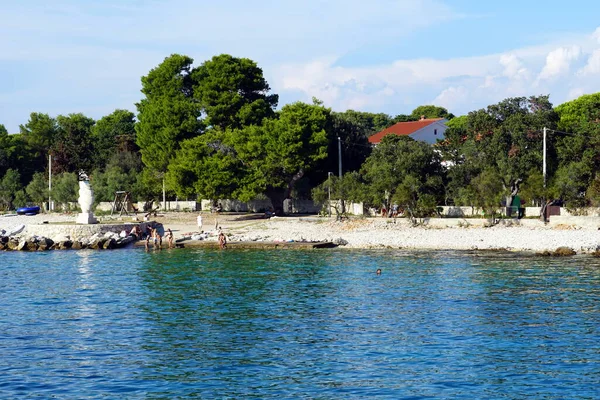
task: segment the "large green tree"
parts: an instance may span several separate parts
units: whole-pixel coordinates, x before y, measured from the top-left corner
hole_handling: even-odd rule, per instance
[[[65,116],[59,115],[56,120],[58,124],[58,130],[54,141],[51,146],[50,151],[52,155],[52,167],[53,173],[70,172],[76,172],[82,169],[88,172],[92,169],[92,155],[93,151],[90,137],[92,128],[95,122],[94,120],[80,113]]]
[[[245,58],[238,58],[225,54],[221,54],[205,62],[193,71],[192,76],[194,83],[194,97],[200,105],[205,116],[205,125],[224,130],[228,128],[237,129],[252,125],[261,125],[263,118],[270,118],[274,116],[274,109],[278,103],[278,94],[269,94],[270,88],[263,76],[262,69],[252,60]]]
[[[166,172],[170,161],[182,141],[196,136],[202,132],[202,124],[200,120],[200,106],[193,98],[193,83],[191,75],[192,58],[183,55],[173,54],[165,59],[160,65],[150,71],[146,76],[142,77],[142,91],[144,98],[136,104],[138,111],[138,122],[135,126],[136,132],[136,143],[140,148],[144,164],[156,174],[160,175]]]
[[[127,110],[117,109],[112,113],[98,120],[91,130],[91,139],[94,151],[93,154],[93,168],[104,169],[111,158],[119,152],[134,152],[138,150],[135,140],[135,115],[131,112]]]
[[[600,93],[585,95],[556,107],[556,111],[560,118],[558,124],[559,132],[551,131],[548,135],[548,143],[556,145],[556,149],[559,165],[554,182],[556,191],[569,207],[573,208],[584,206],[596,202],[593,195],[595,182],[600,178],[599,169],[600,171]],[[588,195],[588,189],[592,189]]]
[[[231,131],[228,140],[235,152],[236,156],[247,170],[241,182],[238,196],[242,200],[249,200],[262,193],[270,199],[277,215],[283,213],[283,202],[290,197],[296,183],[321,160],[327,157],[328,138],[327,131],[330,120],[330,110],[320,105],[297,102],[283,107],[276,119],[265,119],[260,126],[255,125],[236,131]]]

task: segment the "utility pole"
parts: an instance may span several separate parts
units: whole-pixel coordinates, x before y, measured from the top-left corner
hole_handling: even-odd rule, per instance
[[[339,136],[337,137],[338,141],[338,150],[339,168],[339,177],[341,180],[342,176],[342,155],[341,144],[341,140]]]
[[[51,194],[52,184],[52,168],[51,153],[49,153],[49,191],[48,196],[49,194],[48,203],[48,213],[52,208]]]
[[[547,129],[545,126],[543,129],[543,183],[545,189],[546,187],[546,143]]]

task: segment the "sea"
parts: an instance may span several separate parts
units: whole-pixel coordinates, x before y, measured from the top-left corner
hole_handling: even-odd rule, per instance
[[[124,249],[99,251],[0,252],[0,398],[81,399],[162,399],[183,398],[226,399],[600,399],[600,260],[587,256],[547,258],[523,254],[439,251],[363,250],[324,249],[312,250],[225,250],[185,249],[163,250]]]

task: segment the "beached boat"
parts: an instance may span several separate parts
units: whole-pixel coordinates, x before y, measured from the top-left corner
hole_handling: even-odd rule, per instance
[[[16,235],[20,233],[25,229],[25,225],[23,224],[22,224],[11,228],[6,231],[2,230],[2,235],[0,235],[1,236],[5,236],[10,237]]]
[[[40,207],[38,206],[32,206],[30,207],[22,207],[17,209],[16,211],[18,215],[37,215],[40,211]]]

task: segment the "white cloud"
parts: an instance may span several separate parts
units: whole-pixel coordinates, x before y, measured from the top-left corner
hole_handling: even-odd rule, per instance
[[[391,114],[408,113],[415,107],[427,102],[422,99],[427,98],[457,114],[463,113],[492,104],[508,97],[537,95],[550,93],[555,104],[571,99],[578,94],[600,90],[600,76],[596,80],[584,79],[584,75],[600,72],[600,46],[592,38],[599,32],[600,28],[590,35],[571,36],[571,42],[549,43],[538,46],[516,49],[504,53],[449,59],[403,59],[388,63],[366,67],[337,67],[335,55],[308,63],[290,63],[281,67],[275,75],[273,87],[303,93],[307,101],[314,95],[324,100],[327,105],[339,110],[362,105],[366,111],[384,111]],[[572,69],[576,68],[579,60],[587,62],[578,74],[568,74]]]
[[[583,76],[593,75],[600,74],[600,48],[593,51],[589,57],[586,64],[578,73]]]
[[[561,47],[554,50],[549,53],[546,58],[546,63],[539,76],[538,79],[551,79],[560,76],[569,72],[572,62],[578,59],[582,52],[580,47],[576,45],[569,47]]]
[[[511,79],[527,79],[529,76],[529,71],[524,66],[523,62],[514,54],[510,53],[501,55],[500,59],[500,63],[504,68],[503,75]]]

